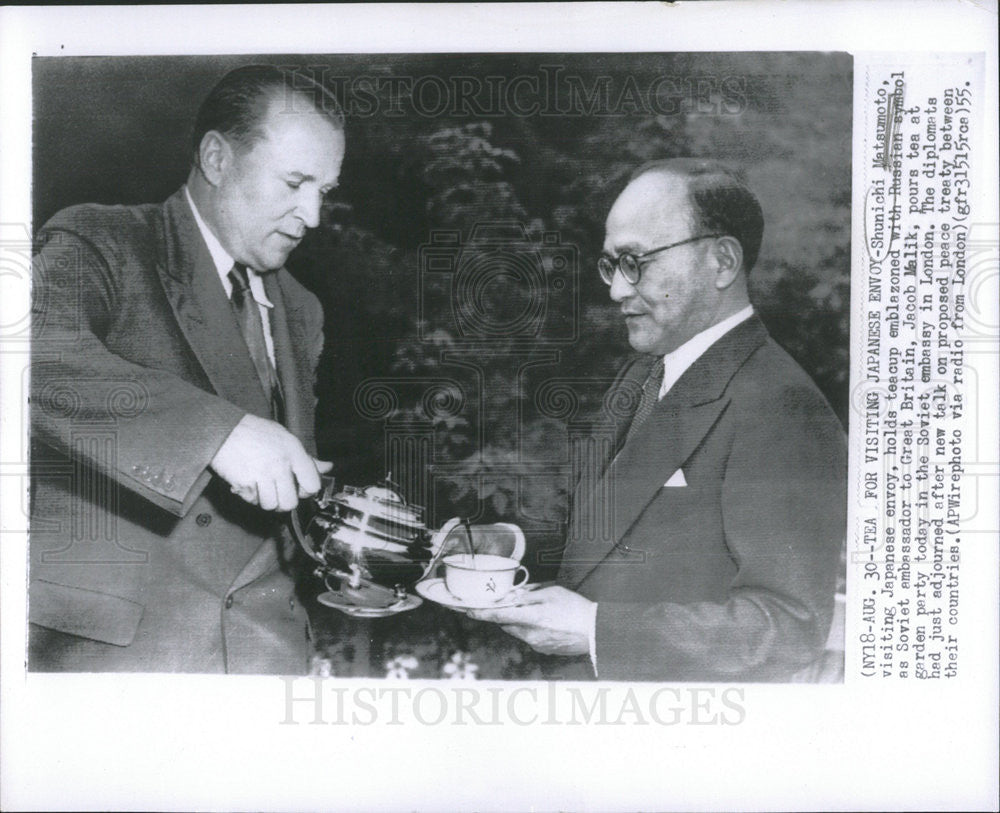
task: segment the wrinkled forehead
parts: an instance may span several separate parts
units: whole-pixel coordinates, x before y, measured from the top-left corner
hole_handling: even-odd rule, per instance
[[[337,176],[345,149],[344,131],[326,116],[316,110],[288,107],[279,99],[273,99],[260,125],[261,138],[252,148],[260,159],[282,170],[294,171],[316,177]]]
[[[692,209],[688,194],[687,181],[680,176],[649,172],[632,181],[615,201],[607,217],[605,249],[618,251],[642,249],[687,237],[692,225]]]
[[[274,90],[268,97],[260,119],[260,131],[272,138],[281,137],[292,131],[306,133],[314,137],[328,137],[335,133],[343,138],[343,127],[328,116],[316,108],[311,99],[300,93],[283,94]]]

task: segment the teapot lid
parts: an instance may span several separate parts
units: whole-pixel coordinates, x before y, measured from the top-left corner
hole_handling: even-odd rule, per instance
[[[370,486],[363,489],[363,494],[367,497],[388,503],[394,503],[405,504],[405,502],[399,494],[387,487],[379,486]]]

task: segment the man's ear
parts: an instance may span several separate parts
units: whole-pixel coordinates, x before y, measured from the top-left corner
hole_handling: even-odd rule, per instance
[[[232,146],[219,131],[212,130],[205,133],[199,147],[199,156],[201,171],[206,180],[213,186],[218,186],[221,180],[225,170],[232,159],[233,153]]]
[[[742,246],[736,238],[729,236],[724,236],[717,239],[713,250],[717,265],[716,270],[715,287],[720,290],[728,288],[738,277],[743,265],[743,257]]]

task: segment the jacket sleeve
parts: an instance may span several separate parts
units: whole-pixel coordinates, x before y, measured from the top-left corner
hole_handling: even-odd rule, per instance
[[[206,467],[244,413],[241,409],[170,372],[136,364],[112,352],[105,343],[126,283],[95,242],[68,228],[49,229],[43,232],[44,244],[33,260],[31,422],[34,439],[104,475],[168,511],[183,517],[212,476]],[[138,336],[143,325],[135,325]]]
[[[778,393],[746,410],[737,421],[724,470],[720,496],[726,546],[737,568],[725,602],[635,604],[599,602],[596,627],[597,666],[602,679],[787,681],[822,652],[830,627],[839,557],[846,527],[846,446],[840,425],[816,390],[802,388]]]

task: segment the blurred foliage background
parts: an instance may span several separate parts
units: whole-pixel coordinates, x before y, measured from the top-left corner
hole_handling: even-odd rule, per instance
[[[507,520],[523,525],[537,550],[556,544],[571,479],[568,446],[571,429],[601,414],[602,393],[629,350],[620,318],[595,270],[605,215],[632,170],[645,160],[684,155],[717,157],[743,170],[763,205],[766,225],[761,257],[752,275],[752,299],[772,334],[813,377],[847,427],[852,61],[846,54],[774,53],[766,54],[669,54],[313,55],[37,59],[34,74],[34,212],[36,227],[63,206],[78,202],[131,203],[164,200],[188,174],[190,124],[203,95],[226,70],[255,60],[298,68],[336,87],[347,114],[348,149],[340,187],[326,204],[323,222],[292,257],[289,269],[323,301],[328,336],[318,380],[320,452],[335,463],[339,481],[361,485],[382,478],[393,464],[411,469],[392,472],[412,500],[430,503],[432,525],[461,512],[480,521]],[[413,454],[391,444],[408,433],[428,441]],[[443,272],[430,267],[429,246],[452,265]],[[457,278],[478,263],[471,287],[461,289]],[[459,89],[477,87],[480,93],[463,101]],[[538,103],[547,86],[563,93]]]

